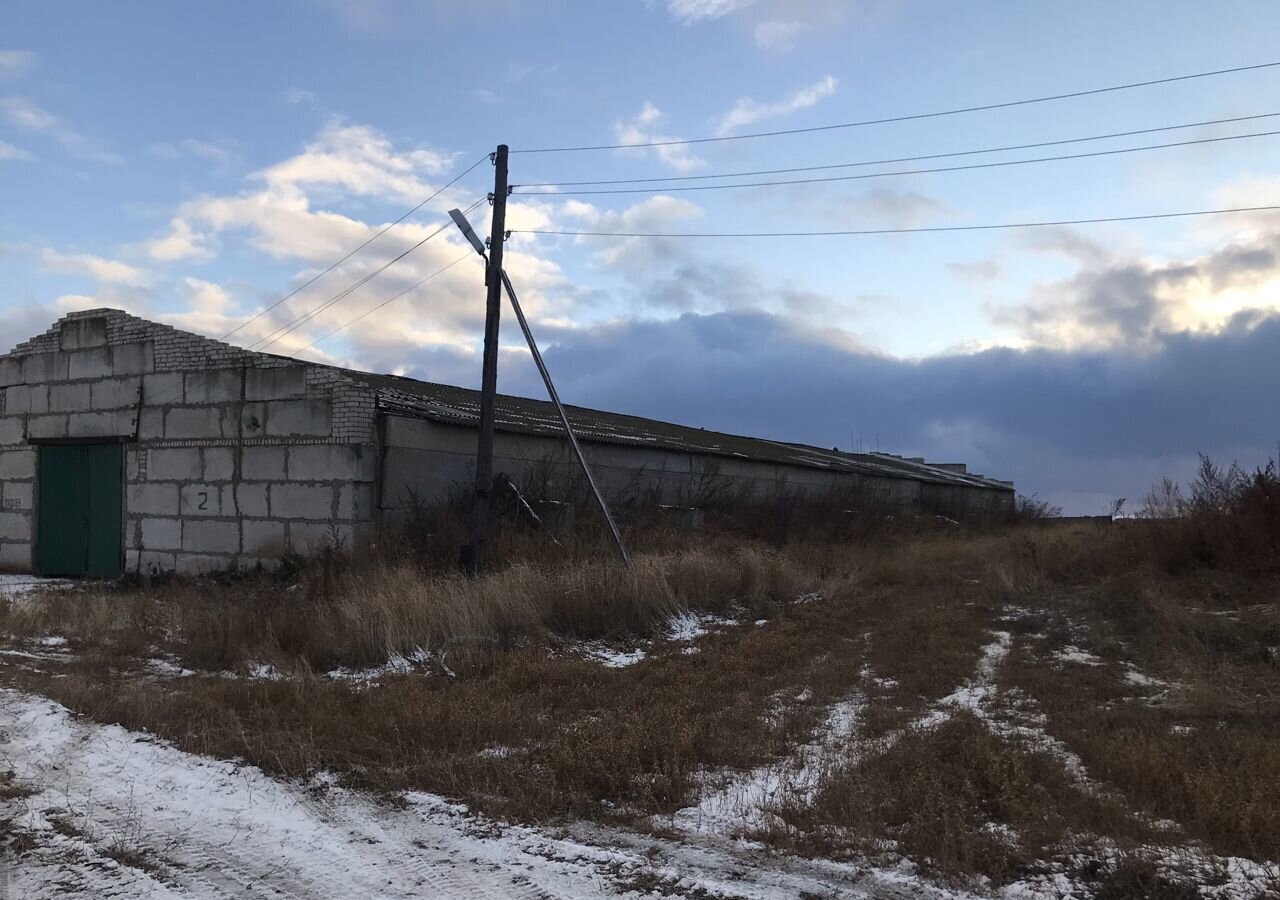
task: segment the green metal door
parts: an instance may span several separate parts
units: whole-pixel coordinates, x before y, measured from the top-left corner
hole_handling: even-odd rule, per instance
[[[41,576],[88,576],[114,578],[121,573],[122,449],[120,444],[85,444],[81,445],[48,445],[39,448],[36,567]]]

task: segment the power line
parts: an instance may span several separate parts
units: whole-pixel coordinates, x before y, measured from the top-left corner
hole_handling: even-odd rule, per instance
[[[343,290],[282,326],[249,348],[261,353],[320,314],[343,300],[355,291],[447,229],[451,222],[445,222],[424,238],[378,268],[355,282]],[[481,198],[469,206],[466,211],[469,212],[484,202],[486,198]]]
[[[1280,66],[1280,61],[1227,68],[1209,71],[1031,98],[929,112],[802,128],[690,139],[677,139],[626,144],[568,146],[530,149],[512,149],[510,153],[548,153],[632,149],[723,142],[796,134],[802,134],[933,118],[1000,109],[1094,95],[1234,73],[1259,70]]]
[[[362,320],[368,316],[420,287],[424,284],[447,271],[465,259],[474,255],[470,249],[461,256],[407,288],[375,306],[339,327],[327,333],[306,346],[295,352],[300,353],[310,349],[329,338]]]
[[[245,327],[278,307],[348,260],[433,200],[468,174],[488,158],[487,153],[450,181],[355,248],[301,285],[246,320],[218,339],[224,342]]]
[[[723,184],[708,184],[630,188],[613,188],[555,191],[516,191],[525,196],[548,195],[556,196],[691,192],[853,181],[898,176],[975,170],[1109,156],[1278,135],[1280,130],[1198,139],[1160,144],[1011,160],[861,174]]]
[[[833,164],[708,174],[586,181],[572,181],[517,184],[516,188],[549,188],[668,182],[679,182],[738,177],[748,177],[882,165],[1050,147],[1193,128],[1250,121],[1280,116],[1280,112],[1268,113],[1149,128],[1072,138],[970,150]]]
[[[1151,214],[1042,221],[956,226],[791,232],[729,232],[707,233],[675,232],[666,233],[644,232],[614,232],[547,230],[514,230],[510,233],[546,235],[642,238],[751,238],[847,236],[976,231],[1125,222],[1280,210],[1280,204],[1260,206]]]
[[[440,234],[452,224],[451,220],[444,223],[425,237],[389,261],[330,298],[255,343],[249,349],[261,353],[324,311],[340,302],[356,290]],[[469,206],[466,211],[469,212],[484,202],[486,198],[481,198]]]

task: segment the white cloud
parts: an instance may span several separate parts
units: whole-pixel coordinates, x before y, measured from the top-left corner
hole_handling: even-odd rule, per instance
[[[229,163],[238,158],[241,146],[239,142],[231,139],[222,139],[211,141],[192,138],[187,138],[177,142],[165,142],[154,144],[148,149],[151,154],[164,159],[176,159],[187,156],[208,160],[217,163]]]
[[[101,150],[96,144],[68,125],[64,120],[25,98],[16,96],[0,97],[0,116],[12,126],[29,132],[46,135],[57,141],[69,152],[78,157],[99,162],[118,163],[123,161],[118,155]]]
[[[227,230],[248,230],[256,247],[274,256],[318,263],[337,258],[372,235],[376,227],[335,212],[313,209],[315,200],[374,199],[407,205],[418,204],[437,189],[427,178],[448,173],[453,157],[431,149],[398,150],[386,136],[372,127],[332,122],[298,154],[249,176],[254,188],[236,195],[198,197],[181,205],[165,233],[147,243],[144,248],[154,260],[169,261],[210,257],[216,248],[218,234]],[[442,208],[454,203],[466,206],[471,198],[459,188],[442,194],[437,205]],[[398,229],[399,234],[412,233],[413,227],[407,224]]]
[[[30,51],[16,50],[0,50],[0,75],[6,75],[17,74],[30,68],[35,63],[36,55]]]
[[[44,250],[44,268],[95,277],[99,286],[58,300],[64,308],[111,305],[202,334],[221,336],[323,272],[329,265],[379,233],[387,221],[358,213],[361,202],[374,201],[421,201],[460,167],[439,151],[402,147],[370,127],[336,124],[324,128],[301,152],[247,177],[240,192],[199,196],[179,205],[163,233],[132,248],[159,262],[213,261],[226,250],[252,250],[296,265],[291,284],[270,285],[270,290],[182,273],[168,281],[116,260]],[[477,260],[465,260],[417,289],[414,284],[473,252],[451,226],[333,306],[321,308],[330,299],[438,230],[448,206],[466,206],[484,187],[449,189],[432,207],[403,222],[338,267],[236,332],[235,341],[249,347],[303,316],[315,316],[270,347],[271,352],[289,353],[383,371],[392,359],[464,360],[478,348],[483,319],[483,276]],[[507,265],[534,326],[568,317],[582,290],[568,281],[558,264],[541,252],[540,238],[519,234],[508,244]],[[562,219],[560,199],[512,198],[508,222],[515,228],[555,227]],[[478,232],[487,233],[487,206],[472,216]],[[315,349],[307,345],[369,313]],[[383,308],[379,305],[411,287],[411,291]],[[438,370],[415,370],[416,375],[443,374]]]
[[[1280,231],[1248,240],[1223,243],[1208,251],[1182,259],[1160,260],[1137,254],[1075,252],[1072,256],[1080,267],[1070,278],[1036,284],[1023,304],[992,311],[997,322],[1012,326],[1033,345],[1068,349],[1097,348],[1149,349],[1160,345],[1164,334],[1183,332],[1215,332],[1224,329],[1237,315],[1251,311],[1280,312]]]
[[[763,49],[778,52],[784,52],[793,49],[797,39],[808,27],[804,22],[792,20],[768,20],[755,24],[753,31],[753,35],[756,45]]]
[[[0,97],[0,111],[12,126],[29,131],[37,132],[48,131],[54,128],[58,122],[57,118],[30,101],[16,96]]]
[[[783,117],[814,106],[822,99],[834,94],[838,83],[837,79],[829,75],[813,84],[800,89],[784,100],[772,103],[760,103],[748,97],[740,98],[727,113],[720,117],[716,131],[718,136],[727,136],[737,129],[765,120]]]
[[[587,203],[571,200],[562,211],[581,223],[582,230],[618,233],[631,232],[635,233],[670,232],[678,223],[699,217],[703,212],[702,208],[685,200],[663,195],[657,195],[620,211],[599,209]],[[627,238],[607,239],[595,237],[577,237],[576,242],[604,247],[595,256],[605,265],[622,268],[647,269],[655,260],[672,258],[680,244],[679,239],[659,238]]]
[[[160,262],[170,262],[187,259],[209,259],[213,254],[213,236],[197,233],[185,219],[176,217],[171,220],[168,232],[162,236],[143,243],[141,248],[153,259]]]
[[[47,271],[65,274],[81,275],[102,283],[136,286],[145,286],[151,283],[150,273],[129,264],[90,254],[66,254],[50,249],[44,249],[40,255],[42,267]]]
[[[314,108],[319,105],[319,98],[314,92],[296,87],[289,87],[280,93],[280,99],[287,104],[310,106]]]
[[[349,125],[335,121],[326,126],[304,152],[254,175],[271,189],[284,190],[312,186],[339,188],[361,196],[415,203],[431,193],[431,189],[421,176],[440,174],[448,170],[453,161],[452,155],[428,149],[396,150],[389,138],[375,128],[363,125]]]
[[[866,22],[879,7],[888,5],[887,0],[771,0],[667,0],[665,5],[669,16],[677,23],[686,27],[724,21],[732,28],[752,40],[757,47],[767,52],[782,53],[792,50],[802,35],[829,34],[852,18]]]
[[[30,154],[20,148],[1,140],[0,141],[0,161],[9,160],[22,160],[30,158]]]
[[[758,0],[668,0],[667,7],[670,14],[677,22],[686,25],[719,18],[754,5]]]
[[[657,143],[661,146],[620,151],[626,153],[644,153],[651,150],[660,161],[676,171],[682,173],[695,170],[705,165],[705,161],[693,154],[687,144],[662,144],[669,141],[677,141],[681,138],[661,134],[656,127],[665,116],[652,102],[646,101],[638,114],[628,121],[614,123],[615,140],[621,144],[642,144]]]
[[[183,282],[188,294],[189,300],[199,311],[221,313],[234,303],[229,293],[222,287],[215,283],[191,277],[186,277]]]

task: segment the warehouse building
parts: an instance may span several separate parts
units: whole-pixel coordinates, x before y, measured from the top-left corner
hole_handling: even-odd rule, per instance
[[[332,544],[351,547],[366,531],[404,518],[416,505],[438,500],[470,485],[477,435],[477,391],[339,368],[246,350],[106,308],[70,314],[0,359],[0,570],[103,577],[176,571],[185,575],[248,568]],[[968,474],[962,464],[937,465],[880,454],[853,454],[731,435],[571,406],[568,412],[605,494],[667,504],[693,504],[712,494],[762,495],[777,490],[816,492],[855,484],[895,504],[985,510],[1012,506],[1012,484]],[[554,408],[544,401],[499,397],[494,470],[550,500],[561,499],[575,475]]]

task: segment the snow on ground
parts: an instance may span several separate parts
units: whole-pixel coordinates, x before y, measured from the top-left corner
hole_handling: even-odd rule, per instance
[[[1091,666],[1098,666],[1103,664],[1103,660],[1097,656],[1075,645],[1067,645],[1057,650],[1053,655],[1056,660],[1063,663],[1072,663]]]
[[[686,612],[670,619],[664,630],[667,640],[678,642],[692,641],[710,632],[712,628],[718,627],[722,628],[735,626],[739,624],[738,620],[707,614],[699,614]]]
[[[799,747],[786,759],[745,772],[723,773],[703,776],[703,793],[698,803],[675,813],[670,824],[683,831],[695,834],[712,834],[733,838],[742,832],[766,826],[774,818],[769,809],[786,800],[805,801],[812,798],[820,777],[840,750],[855,734],[865,699],[857,696],[831,706],[814,742]]]
[[[419,670],[433,659],[433,655],[425,649],[420,648],[406,655],[395,654],[384,663],[378,666],[358,670],[345,667],[339,667],[324,674],[331,679],[351,682],[358,685],[369,686],[375,684],[387,675],[407,675]]]
[[[802,896],[955,898],[960,896],[910,879],[904,870],[880,870],[772,855],[746,845],[712,840],[677,842],[581,824],[559,831],[495,824],[430,794],[406,794],[398,804],[385,804],[318,778],[308,785],[281,782],[252,767],[190,755],[144,735],[83,721],[53,702],[0,688],[0,768],[13,771],[17,783],[33,791],[30,797],[0,801],[0,819],[8,817],[33,847],[0,874],[16,896],[38,900],[208,898],[429,898],[444,900],[479,898],[602,898],[651,896],[653,885],[676,895],[773,900]]]
[[[995,640],[983,647],[975,673],[967,682],[939,701],[933,709],[917,718],[911,725],[916,728],[933,728],[947,721],[957,709],[963,709],[983,717],[984,710],[994,697],[996,676],[1000,665],[1008,655],[1012,642],[1011,633],[1004,631],[996,631],[991,633]]]
[[[640,662],[647,658],[648,654],[644,649],[638,648],[622,649],[600,641],[581,642],[579,647],[583,656],[610,668],[624,668]]]
[[[40,578],[29,575],[0,574],[0,599],[18,599],[23,598],[41,589],[64,589],[72,586],[73,582],[62,579],[56,579]]]
[[[1124,676],[1126,682],[1132,685],[1142,687],[1169,687],[1168,682],[1142,672],[1135,667],[1129,665],[1126,669]]]
[[[715,630],[739,625],[738,620],[709,614],[683,612],[668,620],[660,631],[663,640],[674,643],[691,643]],[[647,659],[654,642],[645,642],[643,646],[622,647],[603,641],[584,641],[577,644],[577,651],[584,657],[610,668],[625,668]],[[686,653],[696,653],[698,648],[691,646],[682,649]],[[766,620],[758,620],[756,625],[764,624]]]

